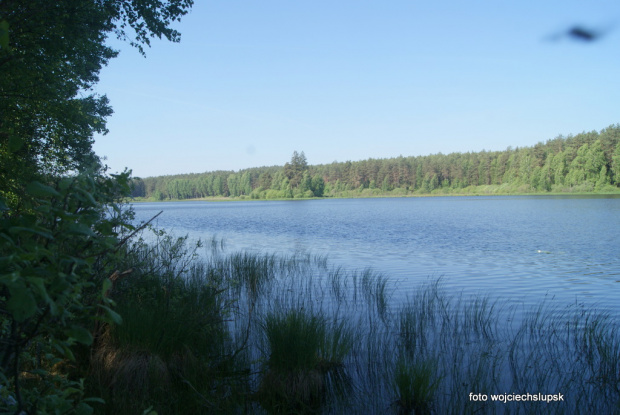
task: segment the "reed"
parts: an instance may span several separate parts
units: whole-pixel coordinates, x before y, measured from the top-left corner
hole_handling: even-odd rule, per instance
[[[267,347],[264,353],[266,357],[265,367],[257,394],[257,399],[261,406],[270,413],[318,413],[332,391],[343,391],[347,389],[343,362],[352,347],[352,338],[344,323],[333,326],[322,316],[313,314],[303,309],[295,309],[268,314],[263,324],[264,335]]]
[[[606,315],[574,305],[561,307],[547,301],[534,310],[505,309],[489,297],[447,294],[443,279],[427,281],[406,298],[394,297],[395,284],[371,270],[351,271],[329,266],[326,258],[300,253],[289,256],[249,253],[226,254],[216,242],[198,259],[186,239],[160,237],[157,250],[147,244],[132,248],[127,256],[138,269],[125,281],[120,281],[112,292],[124,325],[108,327],[94,349],[89,382],[107,400],[103,413],[137,413],[151,406],[160,413],[465,413],[618,413],[620,409],[620,336],[618,324]],[[552,404],[532,402],[499,403],[469,400],[470,393],[563,393],[565,401]],[[154,252],[164,255],[153,260]]]
[[[106,404],[99,412],[109,414],[135,414],[151,408],[160,414],[199,413],[236,408],[247,394],[247,367],[241,356],[232,357],[235,345],[226,326],[227,313],[222,280],[203,263],[195,260],[194,250],[187,249],[185,239],[164,238],[158,241],[159,247],[155,248],[139,242],[140,246],[131,246],[126,257],[138,265],[125,281],[120,279],[110,294],[116,303],[116,310],[123,318],[123,324],[103,326],[92,349],[88,382],[89,389],[106,400]],[[163,253],[164,257],[154,258],[147,255],[153,252]]]
[[[411,414],[421,415],[430,414],[435,400],[435,394],[441,378],[438,376],[435,362],[431,360],[423,360],[411,361],[405,357],[401,357],[396,363],[392,383],[396,399],[393,404],[400,415]]]

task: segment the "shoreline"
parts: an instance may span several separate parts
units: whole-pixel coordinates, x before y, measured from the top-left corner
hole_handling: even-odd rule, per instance
[[[407,198],[445,197],[512,196],[573,196],[577,197],[592,196],[616,196],[620,197],[620,188],[615,191],[604,191],[598,192],[594,191],[586,192],[582,191],[574,192],[494,192],[490,191],[452,192],[442,193],[444,192],[417,194],[362,194],[364,193],[339,195],[321,197],[301,198],[253,198],[246,196],[228,197],[218,196],[198,198],[178,199],[170,199],[156,200],[152,198],[130,198],[131,203],[148,203],[159,202],[163,203],[172,202],[195,202],[199,201],[206,202],[234,202],[269,201],[291,201],[314,200],[343,199]]]

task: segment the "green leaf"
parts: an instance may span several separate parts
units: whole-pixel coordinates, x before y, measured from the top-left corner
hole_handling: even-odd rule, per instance
[[[40,229],[41,228],[36,228],[22,227],[14,226],[9,229],[9,233],[11,234],[22,233],[22,232],[33,233],[48,239],[53,239],[53,235],[50,233]]]
[[[82,391],[81,390],[75,387],[67,387],[62,390],[62,395],[65,397],[69,397],[72,395],[78,394]]]
[[[72,223],[67,225],[66,231],[67,233],[88,236],[94,236],[95,234],[89,226],[79,223]]]
[[[65,332],[69,337],[75,339],[76,341],[85,345],[89,345],[92,344],[93,340],[92,334],[84,328],[79,326],[72,326]]]
[[[36,197],[59,197],[60,195],[55,189],[49,186],[36,181],[32,181],[34,182],[29,183],[26,189],[29,194]]]
[[[96,403],[105,404],[105,400],[101,398],[93,397],[87,397],[89,398],[85,398],[81,401],[86,402],[91,402]]]
[[[92,194],[89,192],[83,189],[79,188],[75,189],[84,196],[85,196],[88,201],[94,206],[98,205]]]
[[[87,404],[83,402],[80,402],[77,406],[75,410],[75,414],[78,415],[91,415],[93,412],[93,408],[91,407]]]
[[[144,410],[142,414],[143,415],[158,415],[158,414],[154,409],[153,411],[152,406],[150,406],[150,407]]]
[[[75,361],[75,357],[73,353],[69,347],[66,344],[62,343],[59,344],[57,343],[52,344],[61,352],[61,354],[67,358],[72,361]],[[65,392],[67,392],[66,389]]]
[[[101,291],[101,295],[104,299],[106,296],[108,291],[112,288],[113,284],[107,277],[103,282]]]
[[[58,313],[58,308],[55,302],[49,297],[45,283],[43,278],[36,277],[32,277],[27,280],[35,288],[38,295],[43,298],[50,307],[51,312],[55,317]]]
[[[122,317],[117,313],[108,307],[100,304],[98,306],[104,309],[106,313],[108,320],[116,324],[122,324]]]
[[[33,295],[23,283],[14,285],[9,288],[10,292],[10,297],[6,304],[7,308],[13,315],[16,321],[21,322],[25,321],[28,318],[33,316],[37,310],[37,305]]]

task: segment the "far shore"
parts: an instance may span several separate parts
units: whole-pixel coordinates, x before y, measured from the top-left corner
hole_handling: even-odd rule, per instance
[[[502,186],[477,186],[474,188],[469,188],[454,190],[439,189],[431,193],[407,193],[401,192],[397,193],[387,192],[374,193],[368,189],[364,189],[364,191],[355,190],[344,192],[340,194],[321,197],[277,198],[254,198],[245,195],[234,197],[217,196],[209,197],[181,199],[169,199],[157,200],[153,198],[147,198],[139,197],[130,199],[132,203],[153,202],[191,202],[198,201],[215,202],[248,201],[282,201],[305,200],[346,199],[383,198],[401,198],[465,196],[575,196],[599,196],[620,195],[620,188],[614,189],[610,186],[601,191],[577,191],[573,192],[569,190],[560,191],[538,192],[506,192],[499,189]]]

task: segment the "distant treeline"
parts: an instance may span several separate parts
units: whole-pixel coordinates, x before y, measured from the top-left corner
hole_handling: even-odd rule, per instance
[[[530,147],[510,148],[503,151],[485,151],[383,159],[371,159],[354,162],[350,161],[319,165],[308,165],[304,153],[294,153],[291,161],[282,166],[259,167],[237,171],[219,171],[203,173],[152,177],[134,180],[133,196],[158,200],[212,197],[235,197],[261,199],[294,198],[333,196],[355,196],[469,193],[481,192],[498,193],[614,191],[620,186],[620,123],[601,130],[565,137],[561,136]]]

